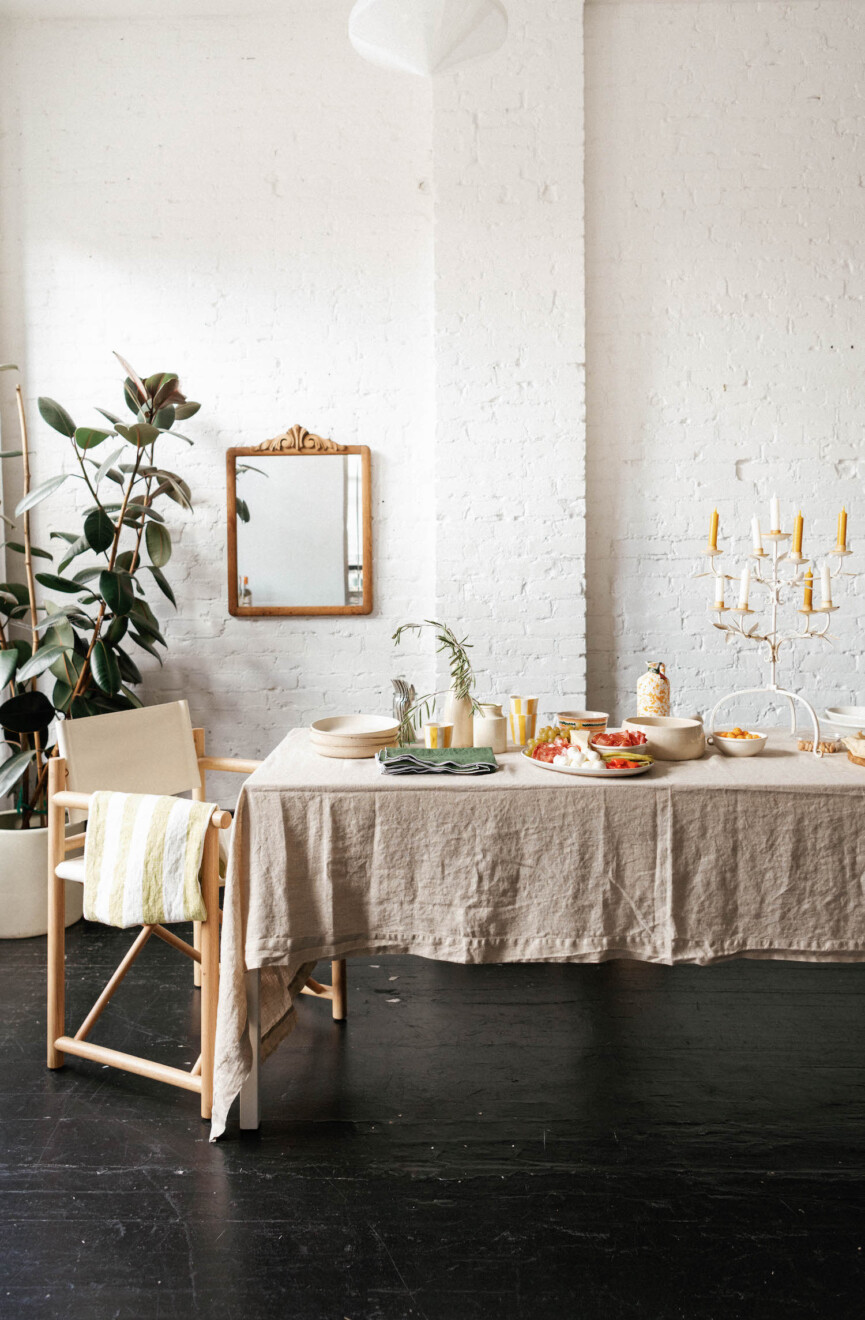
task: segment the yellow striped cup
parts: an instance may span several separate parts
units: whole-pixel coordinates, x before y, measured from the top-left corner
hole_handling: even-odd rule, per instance
[[[423,726],[425,745],[428,749],[450,748],[452,743],[453,724],[449,723],[426,722]]]
[[[538,698],[511,695],[509,699],[509,713],[511,740],[515,745],[522,747],[535,736],[537,717]]]

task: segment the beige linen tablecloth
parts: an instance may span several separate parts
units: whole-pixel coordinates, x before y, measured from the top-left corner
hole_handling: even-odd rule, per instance
[[[305,729],[291,732],[244,785],[238,805],[225,896],[212,1136],[218,1136],[250,1065],[244,970],[261,968],[262,1057],[274,1047],[293,1025],[293,1000],[317,960],[364,954],[409,953],[456,962],[598,961],[621,956],[665,963],[704,963],[736,956],[829,960],[865,959],[865,771],[838,754],[821,759],[796,751],[793,739],[774,733],[762,756],[732,759],[711,750],[700,762],[659,763],[644,777],[600,782],[541,770],[514,751],[500,758],[501,771],[486,777],[385,777],[372,761],[326,760],[312,751]]]

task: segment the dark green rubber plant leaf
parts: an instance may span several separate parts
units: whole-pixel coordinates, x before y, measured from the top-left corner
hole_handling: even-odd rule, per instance
[[[158,522],[148,522],[145,531],[145,542],[148,554],[153,566],[159,569],[165,566],[171,558],[172,550],[171,536],[167,529]]]
[[[131,577],[128,573],[118,572],[111,570],[105,570],[100,574],[99,583],[100,591],[108,606],[115,615],[125,615],[129,613],[135,603],[135,597]]]
[[[66,649],[61,646],[55,645],[53,646],[43,646],[18,670],[17,682],[22,684],[41,674],[51,667],[54,663],[65,655]]]
[[[67,480],[67,474],[61,474],[50,478],[36,487],[31,489],[29,493],[18,502],[15,511],[16,517],[38,504],[47,498]]]
[[[43,396],[38,398],[38,408],[41,415],[48,425],[63,435],[69,438],[73,437],[76,429],[75,424],[69,414],[63,406],[51,398]]]
[[[48,725],[54,717],[54,708],[50,700],[40,691],[22,693],[12,698],[0,705],[0,725],[17,733],[32,733],[40,731]]]
[[[98,553],[102,553],[109,548],[113,541],[115,533],[115,525],[105,512],[101,509],[95,509],[88,514],[84,522],[84,536],[92,550]]]
[[[18,650],[14,647],[10,647],[0,651],[0,688],[4,687],[11,682],[15,674],[19,659]]]
[[[35,574],[37,581],[50,590],[68,593],[80,594],[83,589],[82,584],[70,579],[48,572]]]
[[[86,450],[94,447],[100,444],[110,436],[113,432],[98,428],[86,427],[76,427],[74,433],[74,439],[79,448]]]
[[[148,568],[157,584],[162,592],[176,609],[177,605],[175,596],[171,587],[161,570],[151,564]]]
[[[34,749],[14,754],[0,766],[0,796],[7,794],[21,778],[36,755]]]
[[[116,656],[103,640],[99,638],[92,651],[90,664],[95,681],[101,690],[111,697],[120,690],[121,683],[121,675]]]

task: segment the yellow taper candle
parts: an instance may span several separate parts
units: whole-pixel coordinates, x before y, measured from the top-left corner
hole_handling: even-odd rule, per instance
[[[846,549],[847,523],[847,514],[846,507],[844,507],[838,517],[837,544],[837,549]]]
[[[794,529],[792,549],[792,554],[801,554],[802,549],[803,527],[803,517],[800,509],[797,514],[794,525]]]
[[[809,611],[813,606],[813,574],[810,566],[804,577],[804,608]]]
[[[717,550],[717,541],[719,521],[718,512],[716,508],[712,513],[708,549]]]

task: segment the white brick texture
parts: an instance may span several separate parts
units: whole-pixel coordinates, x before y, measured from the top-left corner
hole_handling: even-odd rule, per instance
[[[583,348],[582,13],[575,0],[509,0],[510,37],[498,56],[435,84],[436,274],[436,591],[440,618],[460,620],[473,638],[481,694],[496,697],[532,689],[552,711],[565,699],[583,701],[585,688],[585,469]]]
[[[710,627],[708,582],[691,580],[714,504],[720,511],[722,542],[746,550],[752,514],[768,517],[768,499],[777,491],[788,526],[800,505],[805,516],[805,550],[814,553],[833,542],[837,512],[846,501],[854,549],[865,554],[863,349],[865,345],[865,194],[863,188],[865,26],[861,4],[829,0],[818,3],[591,4],[586,8],[587,370],[588,430],[588,669],[590,701],[622,717],[634,709],[634,687],[648,657],[666,660],[677,709],[706,711],[728,689],[764,681],[767,671],[753,646],[729,645]],[[834,649],[812,642],[783,655],[779,677],[818,702],[862,700],[863,589],[852,582],[838,594],[842,610],[833,617]],[[756,700],[737,708],[742,719],[759,714]],[[742,568],[739,558],[726,560],[730,572]]]
[[[404,669],[420,683],[433,681],[430,646],[393,653],[394,622],[432,612],[434,594],[434,512],[422,496],[433,475],[433,282],[430,84],[418,79],[389,76],[357,58],[346,37],[346,5],[323,0],[314,6],[291,4],[280,19],[9,23],[0,42],[2,65],[2,356],[22,361],[28,389],[37,481],[68,461],[63,441],[37,418],[35,395],[58,397],[80,422],[95,418],[93,403],[123,411],[113,347],[144,371],[173,368],[203,410],[187,427],[197,446],[168,442],[166,458],[189,478],[196,512],[174,514],[175,554],[167,570],[180,608],[153,599],[169,644],[164,669],[143,657],[148,701],[187,696],[214,748],[264,755],[289,728],[330,710],[391,708],[390,678]],[[375,614],[367,618],[231,619],[227,613],[224,450],[232,445],[257,443],[296,422],[344,443],[365,443],[373,449]],[[60,496],[39,509],[38,524],[69,527]],[[287,508],[284,541],[273,550],[288,559],[298,552]],[[5,435],[15,433],[7,408]],[[4,502],[15,502],[12,479]]]
[[[143,658],[148,701],[187,695],[214,748],[262,755],[292,726],[333,709],[391,709],[391,678],[402,671],[425,690],[435,685],[435,646],[430,636],[394,652],[390,635],[398,622],[440,616],[474,640],[483,696],[531,686],[551,696],[584,687],[584,521],[581,12],[574,0],[512,0],[509,47],[498,56],[433,82],[382,71],[360,60],[348,43],[344,0],[289,0],[278,16],[209,19],[6,21],[0,43],[0,288],[0,354],[25,368],[35,450],[36,481],[67,461],[62,441],[37,419],[35,395],[59,398],[80,422],[95,418],[91,405],[120,406],[114,347],[144,371],[173,368],[204,409],[189,427],[197,447],[170,442],[168,457],[194,488],[196,512],[174,518],[176,550],[168,569],[180,609],[154,602],[169,644],[164,670]],[[373,451],[375,611],[371,618],[231,620],[226,603],[224,450],[257,442],[295,422]],[[65,488],[36,518],[37,528],[73,526],[63,514],[78,493]],[[17,473],[8,463],[4,503],[14,505]],[[297,553],[287,509],[282,555]],[[14,431],[6,380],[5,434]]]

